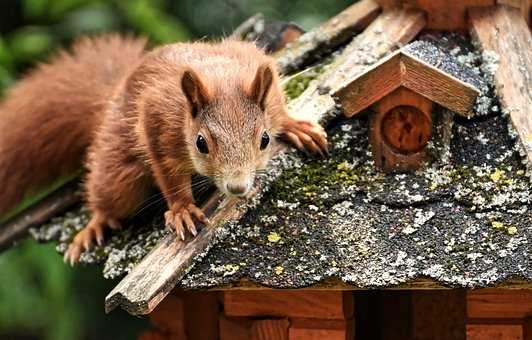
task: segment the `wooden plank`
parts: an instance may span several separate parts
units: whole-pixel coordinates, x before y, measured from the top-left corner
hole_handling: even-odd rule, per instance
[[[297,98],[289,103],[290,114],[295,118],[306,118],[317,122],[328,113],[333,112],[335,107],[335,102],[332,96],[336,92],[352,79],[365,70],[372,62],[376,62],[391,51],[407,43],[417,35],[425,25],[425,20],[422,12],[414,10],[408,10],[393,9],[384,12],[362,33],[353,39],[351,43],[346,46],[342,52],[328,67],[326,71]]]
[[[82,196],[77,180],[70,182],[42,200],[26,209],[22,213],[18,214],[11,219],[0,225],[0,251],[7,249],[17,240],[24,236],[30,228],[38,226],[47,221],[54,216],[65,209],[80,201]]]
[[[396,7],[413,8],[423,10],[427,13],[427,28],[438,30],[459,30],[468,28],[467,13],[467,9],[471,7],[487,6],[491,6],[495,4],[495,0],[462,0],[458,1],[438,0],[376,0],[384,9],[389,8]]]
[[[532,290],[528,289],[518,290],[508,290],[485,289],[481,290],[476,290],[468,292],[467,297],[467,314],[469,318],[522,318],[532,316]]]
[[[499,4],[514,7],[518,9],[526,22],[529,26],[531,24],[532,6],[532,0],[496,0],[497,4]]]
[[[160,331],[167,334],[169,333],[179,338],[185,338],[185,310],[183,300],[175,295],[170,295],[160,304],[157,307],[150,315],[150,322]]]
[[[184,275],[196,256],[206,252],[209,247],[217,225],[230,220],[236,220],[245,213],[245,209],[237,209],[242,199],[232,198],[227,201],[213,213],[203,208],[211,221],[211,227],[205,228],[193,239],[186,244],[176,239],[174,234],[170,234],[160,242],[108,295],[105,303],[107,313],[116,307],[120,306],[132,314],[147,314],[157,305]],[[334,101],[327,91],[319,90],[317,84],[322,83],[334,85],[341,80],[355,72],[359,72],[367,66],[361,56],[366,58],[369,54],[379,58],[399,44],[407,42],[415,36],[424,25],[423,15],[416,11],[405,11],[399,10],[385,13],[380,16],[338,56],[336,61],[321,75],[317,81],[289,106],[289,112],[292,117],[297,117],[316,122],[326,118],[335,108]],[[252,197],[261,189],[257,188]],[[217,204],[215,200],[213,207]]]
[[[222,314],[221,313],[219,320],[220,340],[251,340],[251,329],[253,321],[251,319],[244,317],[236,317],[230,318]]]
[[[355,323],[353,318],[346,320],[334,320],[312,319],[295,319],[291,320],[291,323],[288,336],[289,340],[320,340],[324,339],[331,340],[349,340],[354,338],[355,332]]]
[[[390,291],[415,290],[445,290],[452,289],[439,282],[429,278],[418,278],[407,282],[390,287],[382,288],[383,290]],[[362,288],[343,282],[340,278],[332,277],[307,287],[298,288],[298,290],[308,290],[349,291],[360,291],[369,290],[366,288]],[[266,287],[244,278],[230,284],[221,285],[208,289],[212,291],[225,291],[229,290],[248,291],[264,291],[273,290],[273,288]],[[492,286],[497,290],[532,289],[532,283],[523,278],[509,278],[503,282]]]
[[[465,290],[434,291],[411,292],[412,334],[412,339],[448,340],[449,339],[457,340],[466,339],[466,295]]]
[[[361,0],[352,5],[319,26],[303,35],[299,40],[287,46],[288,47],[276,55],[278,66],[281,72],[285,74],[300,68],[305,64],[313,61],[317,59],[316,51],[330,50],[345,42],[355,34],[366,28],[377,16],[380,11],[379,5],[373,0]]]
[[[289,321],[285,318],[282,319],[269,319],[257,320],[253,321],[251,329],[251,340],[288,340],[288,333]]]
[[[353,314],[354,306],[352,293],[348,292],[330,291],[321,291],[279,290],[274,290],[270,291],[257,292],[243,291],[230,291],[224,292],[224,311],[227,316],[267,316],[332,319],[345,319],[350,318]]]
[[[219,299],[219,293],[206,291],[187,291],[185,292],[177,292],[176,294],[182,299],[185,313],[184,316],[185,329],[188,340],[217,339],[219,334],[219,319],[221,307]],[[161,302],[165,304],[168,297]],[[168,296],[172,297],[173,295]]]
[[[338,98],[340,105],[342,106],[344,115],[350,117],[360,112],[386,96],[401,86],[403,76],[400,66],[401,55],[399,50],[398,50],[366,70],[360,75],[354,79],[349,84],[344,86],[333,95]]]
[[[523,335],[523,327],[520,325],[513,325],[505,324],[501,325],[491,324],[476,324],[472,325],[467,325],[467,340],[521,340],[525,339]]]
[[[409,54],[408,52],[402,51],[401,65],[404,65],[404,76],[402,82],[404,86],[453,111],[466,117],[470,115],[471,110],[480,92],[480,91],[473,86],[462,81]]]
[[[530,317],[528,317],[523,320],[523,339],[526,340],[532,340],[532,316]]]
[[[503,109],[509,113],[513,125],[523,146],[528,164],[532,164],[532,88],[531,84],[532,74],[532,36],[526,23],[517,9],[499,5],[495,7],[473,9],[469,11],[472,24],[472,36],[477,40],[484,51],[494,51],[499,54],[500,62],[494,77],[496,89]]]

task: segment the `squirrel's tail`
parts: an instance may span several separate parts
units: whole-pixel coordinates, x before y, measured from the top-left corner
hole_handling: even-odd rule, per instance
[[[39,65],[12,88],[8,92],[0,107],[0,217],[17,204],[29,190],[38,188],[61,176],[70,174],[81,168],[88,147],[96,130],[104,116],[105,106],[117,85],[142,58],[146,40],[120,37],[116,34],[97,38],[84,38],[74,44],[70,52],[63,51],[57,55],[48,63]]]

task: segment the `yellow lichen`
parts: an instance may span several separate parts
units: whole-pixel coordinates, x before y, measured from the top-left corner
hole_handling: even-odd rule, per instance
[[[277,275],[281,275],[284,271],[284,267],[280,265],[278,267],[277,265],[274,269],[274,270]]]
[[[281,236],[277,233],[275,232],[271,232],[267,237],[269,242],[276,243],[281,240]]]
[[[491,173],[490,176],[491,180],[496,183],[499,182],[504,175],[504,171],[498,169]]]
[[[504,228],[504,224],[501,222],[496,221],[492,221],[491,224],[493,228],[498,229]]]
[[[515,235],[517,232],[517,228],[515,226],[511,226],[507,228],[507,233],[510,235]]]

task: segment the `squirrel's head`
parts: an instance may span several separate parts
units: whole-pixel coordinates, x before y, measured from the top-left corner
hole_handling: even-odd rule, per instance
[[[275,87],[275,75],[270,65],[264,64],[258,68],[252,81],[243,88],[239,88],[228,81],[227,87],[235,87],[230,91],[223,91],[214,96],[210,93],[208,84],[204,84],[196,72],[189,70],[183,73],[181,85],[188,101],[191,112],[188,128],[185,133],[186,142],[195,170],[202,175],[210,177],[221,191],[229,195],[244,196],[248,194],[254,183],[257,172],[263,170],[273,155],[276,143],[276,136],[280,130],[271,111],[281,109],[277,105],[278,100],[268,101],[268,96],[282,96]]]

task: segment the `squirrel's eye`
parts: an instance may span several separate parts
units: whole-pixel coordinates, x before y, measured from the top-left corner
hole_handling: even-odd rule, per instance
[[[267,147],[270,141],[270,138],[267,132],[264,132],[261,138],[261,140],[260,149],[263,150]]]
[[[209,152],[206,140],[205,139],[202,135],[198,135],[197,138],[196,142],[196,146],[199,152],[204,154],[208,154]]]

